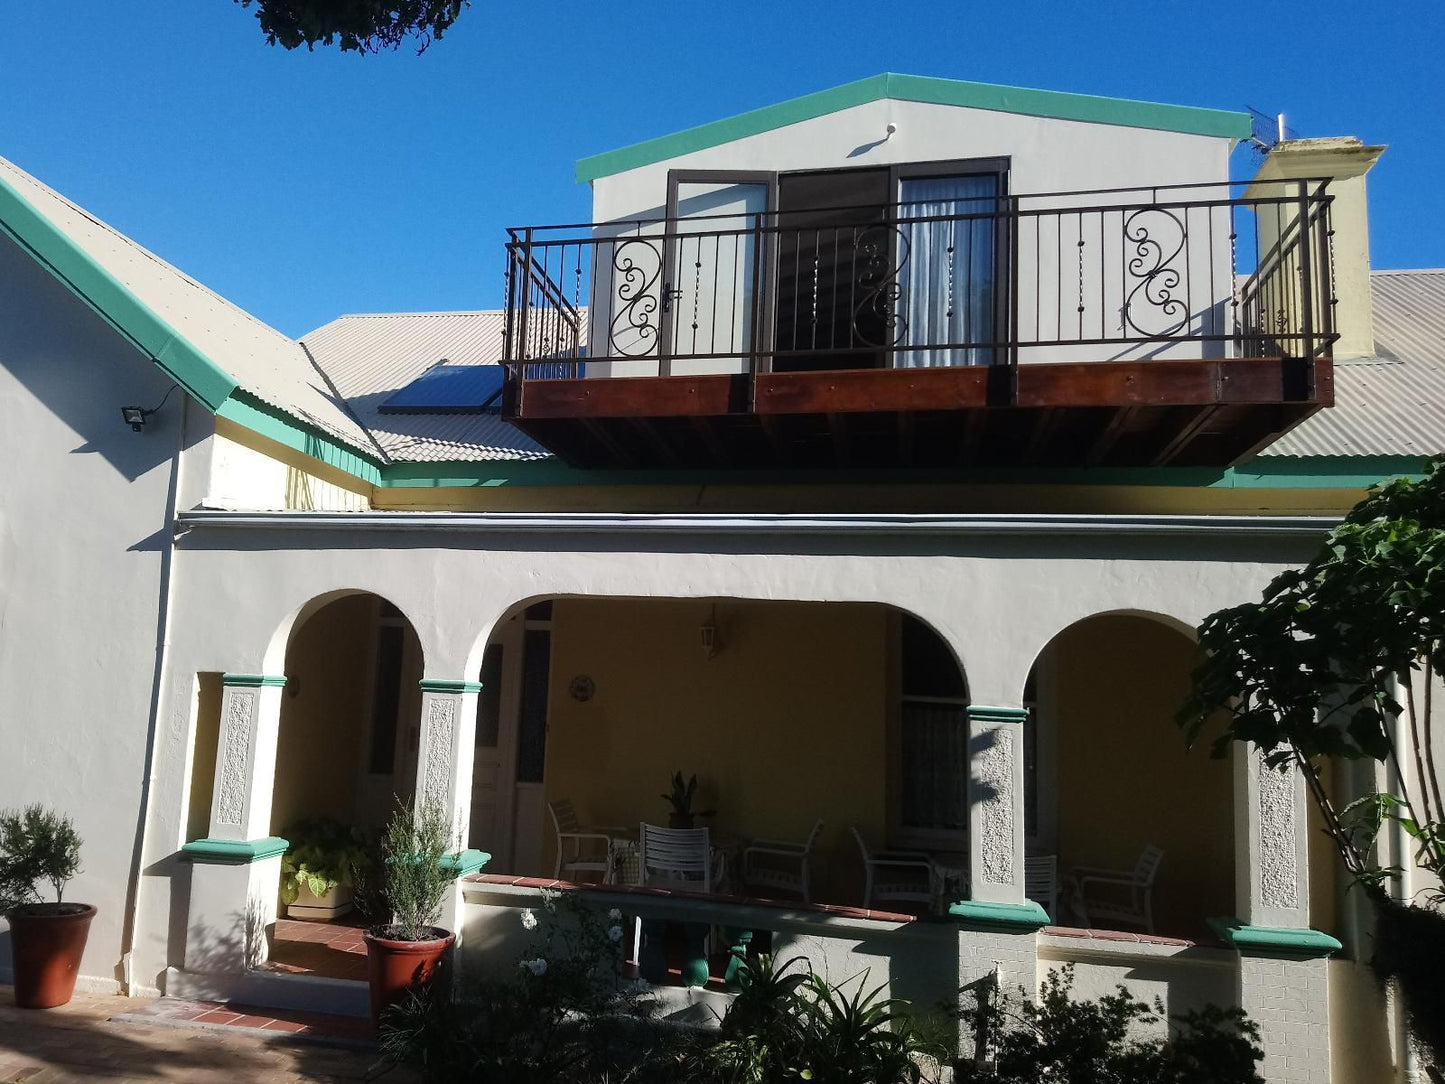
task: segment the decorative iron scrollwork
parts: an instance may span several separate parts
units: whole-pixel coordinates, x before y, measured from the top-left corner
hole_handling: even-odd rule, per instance
[[[1124,308],[1124,318],[1129,328],[1148,338],[1175,335],[1188,326],[1190,315],[1187,299],[1174,295],[1182,281],[1181,271],[1173,264],[1184,250],[1186,231],[1184,223],[1172,212],[1162,207],[1145,207],[1132,212],[1123,223],[1126,241],[1134,246],[1134,255],[1128,259],[1127,269],[1130,276],[1139,280],[1129,293]],[[1155,235],[1162,231],[1164,240]]]
[[[615,272],[614,291],[621,308],[614,318],[609,329],[611,352],[614,356],[643,357],[656,352],[659,332],[657,318],[660,303],[657,291],[653,289],[660,277],[663,264],[660,243],[636,237],[618,240],[613,247],[612,265]]]
[[[871,347],[892,347],[902,342],[907,334],[908,324],[900,303],[903,291],[899,279],[909,257],[910,243],[906,232],[898,226],[874,225],[859,230],[854,237],[855,283],[862,296],[852,314],[851,333],[855,343]],[[871,333],[874,326],[880,326],[883,333],[876,342]]]

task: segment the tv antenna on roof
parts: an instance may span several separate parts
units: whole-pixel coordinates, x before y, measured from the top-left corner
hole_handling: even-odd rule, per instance
[[[1271,115],[1252,107],[1246,106],[1251,118],[1251,133],[1247,141],[1253,151],[1262,159],[1277,143],[1297,138],[1297,133],[1285,124],[1285,115],[1282,113]]]

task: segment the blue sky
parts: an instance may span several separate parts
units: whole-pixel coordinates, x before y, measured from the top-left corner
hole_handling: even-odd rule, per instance
[[[590,193],[571,179],[576,158],[886,70],[1214,107],[1283,111],[1300,136],[1353,135],[1391,147],[1371,176],[1373,264],[1381,268],[1445,266],[1445,85],[1439,72],[1445,8],[1436,0],[1378,5],[1331,0],[1207,4],[935,0],[910,5],[808,0],[724,3],[475,3],[451,34],[423,55],[345,56],[329,51],[288,53],[265,46],[251,14],[226,0],[71,0],[63,4],[11,4],[0,29],[0,153],[274,326],[296,336],[344,312],[493,307],[500,303],[503,227],[588,218]]]

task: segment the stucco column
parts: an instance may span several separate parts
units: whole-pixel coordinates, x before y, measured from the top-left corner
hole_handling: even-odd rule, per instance
[[[423,679],[419,682],[422,692],[420,737],[415,794],[419,800],[438,800],[448,810],[453,828],[455,852],[450,859],[459,879],[480,870],[491,856],[466,848],[471,812],[476,714],[481,683],[468,681]],[[462,932],[462,891],[455,882],[443,905],[439,923],[455,933],[460,943]]]
[[[966,709],[969,722],[968,744],[970,765],[968,787],[969,817],[970,901],[977,903],[1023,904],[1024,900],[1024,745],[1022,728],[1028,712],[1024,708],[971,705]]]
[[[244,841],[269,836],[282,691],[287,679],[279,675],[225,673],[222,677],[222,699],[209,834],[212,839]]]
[[[269,835],[282,690],[287,678],[279,675],[227,673],[222,676],[221,714],[208,838],[186,844],[182,851],[192,864],[184,965],[187,972],[238,974],[265,963],[269,950],[269,935],[276,918],[281,859],[288,842]]]
[[[1263,753],[1254,746],[1235,745],[1235,822],[1237,917],[1210,920],[1217,933],[1239,953],[1238,1003],[1260,1027],[1265,1059],[1261,1071],[1269,1081],[1326,1084],[1330,1078],[1330,1043],[1327,957],[1341,946],[1333,937],[1310,928],[1308,856],[1308,802],[1304,780],[1293,762],[1280,769],[1267,767]]]

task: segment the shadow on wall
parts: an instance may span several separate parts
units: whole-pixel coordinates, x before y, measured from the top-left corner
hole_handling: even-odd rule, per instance
[[[72,456],[97,456],[131,483],[170,459],[174,451],[186,394],[178,389],[138,435],[121,418],[122,406],[156,407],[173,383],[101,318],[8,238],[0,235],[0,326],[7,331],[0,345],[0,367],[67,428],[82,437],[82,443],[70,449]],[[7,423],[12,440],[47,439],[40,426],[23,406],[10,410]]]

